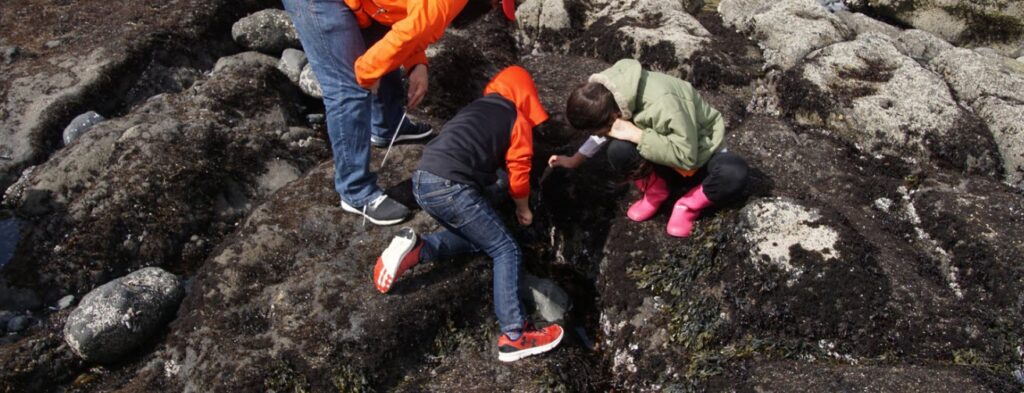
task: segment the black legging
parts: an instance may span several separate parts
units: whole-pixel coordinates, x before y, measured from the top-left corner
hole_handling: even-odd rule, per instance
[[[727,151],[721,151],[711,156],[713,157],[691,177],[685,177],[669,167],[654,164],[654,172],[667,181],[670,187],[674,188],[686,186],[687,189],[703,183],[705,194],[711,202],[718,204],[727,202],[741,193],[746,185],[748,177],[748,166],[742,157]],[[639,153],[637,145],[630,142],[614,139],[610,139],[607,148],[607,155],[613,170],[625,174],[634,172],[645,160]]]

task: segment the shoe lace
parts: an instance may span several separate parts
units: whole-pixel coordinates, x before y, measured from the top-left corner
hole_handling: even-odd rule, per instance
[[[376,198],[370,202],[363,206],[362,213],[363,217],[362,221],[362,225],[364,228],[367,220],[367,215],[366,215],[368,208],[376,209],[383,201],[387,199],[387,195],[382,193]]]

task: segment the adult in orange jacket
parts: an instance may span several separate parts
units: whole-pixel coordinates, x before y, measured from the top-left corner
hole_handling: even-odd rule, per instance
[[[445,28],[464,10],[478,12],[489,8],[489,1],[473,0],[473,7],[466,7],[467,0],[283,0],[284,5],[295,25],[307,56],[323,92],[328,133],[330,137],[335,166],[335,187],[341,198],[341,207],[347,211],[364,215],[367,220],[379,225],[391,225],[403,221],[410,213],[406,207],[386,196],[378,186],[376,175],[369,170],[369,144],[385,145],[393,139],[397,141],[427,138],[431,128],[403,120],[403,100],[411,108],[415,108],[427,92],[428,82],[426,47],[440,38]],[[408,94],[403,94],[401,67],[405,69],[409,82]]]

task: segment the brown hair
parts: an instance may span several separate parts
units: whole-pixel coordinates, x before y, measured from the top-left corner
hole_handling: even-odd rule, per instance
[[[600,83],[588,82],[580,85],[571,93],[567,101],[566,112],[567,119],[574,128],[595,134],[611,125],[618,116],[620,112],[619,108],[615,101],[613,93]]]

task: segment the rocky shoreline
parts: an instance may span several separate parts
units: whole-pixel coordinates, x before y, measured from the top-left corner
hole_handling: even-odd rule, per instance
[[[535,224],[515,229],[531,284],[525,294],[538,318],[561,322],[569,331],[564,344],[548,355],[506,366],[494,360],[489,261],[480,256],[418,267],[388,296],[374,291],[370,278],[373,262],[397,228],[367,226],[338,207],[318,88],[285,13],[272,2],[185,1],[120,7],[99,1],[29,2],[31,14],[0,4],[0,20],[14,32],[0,41],[0,188],[5,189],[0,214],[0,392],[13,391],[410,391],[860,391],[1010,392],[1024,389],[1024,129],[1023,16],[1005,0],[961,7],[958,2],[767,0],[680,1],[528,0],[519,4],[515,23],[495,12],[447,33],[431,50],[431,90],[416,117],[437,128],[460,107],[473,99],[494,69],[519,63],[532,72],[552,120],[535,131],[535,170],[551,155],[572,152],[585,137],[564,121],[564,98],[573,86],[622,56],[687,79],[728,119],[728,147],[749,160],[753,180],[743,199],[703,215],[689,240],[665,237],[666,214],[638,224],[623,215],[634,194],[598,156],[575,171],[533,172]],[[409,201],[404,182],[421,154],[419,145],[399,145],[380,169],[381,150],[371,159],[390,195]],[[437,224],[420,212],[407,225],[428,232]],[[106,31],[100,21],[126,26],[127,32]],[[71,7],[82,9],[71,21],[58,15]]]

